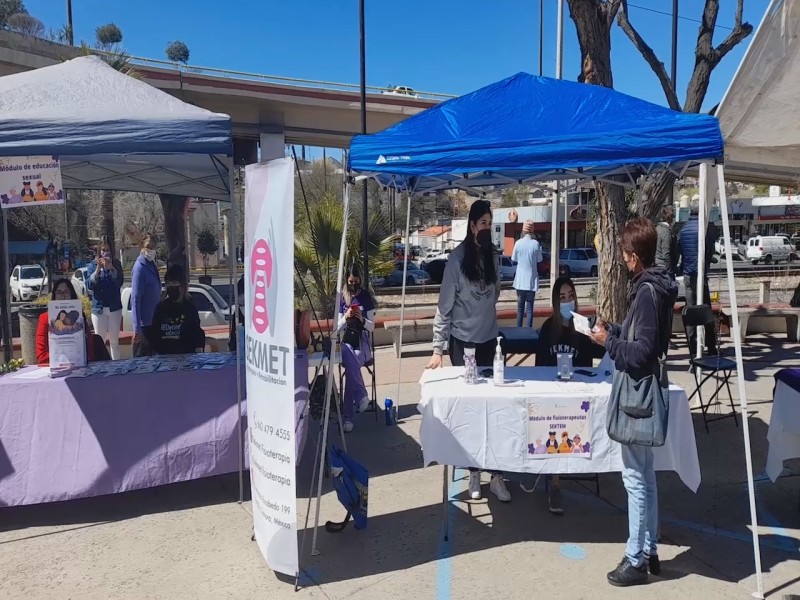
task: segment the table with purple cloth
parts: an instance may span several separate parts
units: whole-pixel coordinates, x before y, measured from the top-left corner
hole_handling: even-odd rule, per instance
[[[800,369],[782,369],[775,374],[776,382],[773,399],[773,406],[767,436],[769,444],[766,469],[767,474],[773,482],[777,480],[784,468],[784,461],[793,458],[800,458]]]
[[[239,469],[236,382],[236,366],[234,362],[215,369],[184,370],[104,376],[50,378],[33,366],[0,378],[0,506],[32,504],[108,494],[233,472]]]

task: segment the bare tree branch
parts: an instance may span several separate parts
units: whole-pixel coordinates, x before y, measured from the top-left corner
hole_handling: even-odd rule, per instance
[[[612,26],[614,21],[621,6],[623,0],[609,0],[606,5],[606,23],[609,30]]]
[[[721,44],[715,50],[715,57],[717,63],[740,42],[750,35],[753,30],[753,26],[748,23],[743,23],[743,0],[738,0],[735,18],[734,28]]]
[[[633,27],[628,18],[628,13],[627,0],[621,0],[621,8],[617,20],[620,27],[644,58],[658,78],[664,92],[669,105],[674,110],[681,110],[681,106],[674,88],[673,83],[667,73],[663,62],[658,59],[654,51],[644,40],[637,30]]]

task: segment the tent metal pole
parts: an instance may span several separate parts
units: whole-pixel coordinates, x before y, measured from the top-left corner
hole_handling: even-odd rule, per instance
[[[3,263],[0,267],[0,277],[2,277],[2,284],[0,284],[0,288],[3,292],[3,332],[4,362],[8,362],[13,358],[11,304],[10,275],[8,271],[10,263],[8,223],[7,209],[0,209],[0,213],[2,216],[3,238],[3,254],[2,259]]]
[[[337,355],[338,345],[334,340],[332,335],[329,368],[326,380],[323,421],[323,432],[320,450],[317,485],[315,515],[311,554],[313,556],[318,555],[317,542],[321,502],[322,484],[327,446],[327,439],[330,416],[330,400],[334,377],[336,377],[335,368],[338,363]],[[336,296],[334,306],[337,311],[341,301],[341,293],[346,250],[346,244],[349,215],[349,207],[351,186],[349,182],[345,184],[343,202],[343,211],[344,215],[337,276]],[[337,319],[334,314],[333,319]]]
[[[235,275],[237,267],[237,261],[236,256],[232,256],[229,249],[228,255],[229,271],[229,281],[231,288],[230,296],[233,300],[233,308],[231,317],[233,321],[233,334],[237,344],[236,362],[237,368],[236,374],[237,386],[237,412],[238,418],[237,422],[239,473],[239,503],[243,503],[244,497],[244,440],[242,418],[242,397],[241,356],[242,350],[239,346],[238,330],[238,287],[235,282]],[[236,247],[236,237],[237,218],[235,186],[235,166],[233,157],[230,157],[228,165],[229,177],[230,211],[230,217],[228,221],[230,245]]]
[[[365,33],[365,0],[359,0],[359,24],[360,46],[360,87],[361,133],[366,135],[367,131],[366,88],[366,56]],[[362,201],[362,222],[363,264],[362,283],[367,284],[369,280],[369,249],[368,226],[368,179],[363,180]]]
[[[406,290],[406,283],[408,263],[408,256],[404,261],[401,297],[401,304],[400,321],[398,367],[397,388],[394,405],[395,407],[399,407],[400,391],[400,386],[402,370],[402,361],[403,339],[404,321]],[[409,248],[410,238],[410,208],[412,201],[412,192],[410,189],[408,193],[405,238],[406,248]],[[378,410],[377,405],[374,409]]]
[[[748,414],[748,410],[740,330],[738,314],[738,304],[735,291],[734,269],[732,261],[733,251],[730,239],[730,227],[727,200],[725,189],[724,169],[722,165],[715,167],[720,197],[720,210],[722,214],[723,228],[723,237],[725,245],[726,265],[731,312],[731,333],[733,337],[737,370],[737,380],[741,413],[742,427],[747,475],[748,493],[757,588],[753,596],[760,599],[764,599],[761,557],[759,542],[757,513]]]
[[[558,276],[559,270],[558,260],[559,256],[558,231],[558,215],[560,188],[560,181],[556,182],[556,190],[552,197],[551,220],[551,241],[550,245],[551,267],[550,284],[553,285]]]
[[[705,280],[707,275],[705,266],[706,258],[707,208],[709,203],[710,185],[708,169],[708,165],[704,163],[700,165],[700,172],[698,228],[697,278],[695,291],[696,295],[695,301],[699,305],[704,303]],[[701,357],[705,331],[704,328],[697,328],[696,341],[697,341],[696,354],[697,359]]]

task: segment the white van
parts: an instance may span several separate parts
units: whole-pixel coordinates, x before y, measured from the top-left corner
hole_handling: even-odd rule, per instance
[[[782,261],[790,262],[795,258],[794,249],[790,243],[788,238],[784,236],[756,236],[748,239],[746,250],[746,259],[751,261],[753,265],[763,262],[766,264],[776,263]]]

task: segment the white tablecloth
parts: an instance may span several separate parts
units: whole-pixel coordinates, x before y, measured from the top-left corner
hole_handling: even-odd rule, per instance
[[[418,410],[423,416],[420,435],[425,465],[437,464],[521,473],[582,474],[622,471],[620,445],[607,437],[605,416],[611,389],[609,382],[577,375],[569,382],[556,381],[556,368],[546,367],[519,367],[506,369],[506,379],[524,379],[524,387],[496,387],[488,381],[473,385],[466,384],[462,378],[463,367],[448,367],[435,370],[426,370],[420,380],[421,394]],[[591,458],[568,457],[537,460],[527,458],[527,404],[529,399],[551,398],[594,398],[591,444]],[[676,471],[681,479],[695,493],[701,480],[694,429],[686,394],[682,389],[672,385],[670,392],[670,409],[667,443],[662,447],[654,448],[655,469]]]
[[[773,407],[767,435],[769,445],[766,468],[766,473],[773,482],[777,480],[783,470],[783,460],[800,457],[800,394],[790,386],[779,380],[774,391]]]

